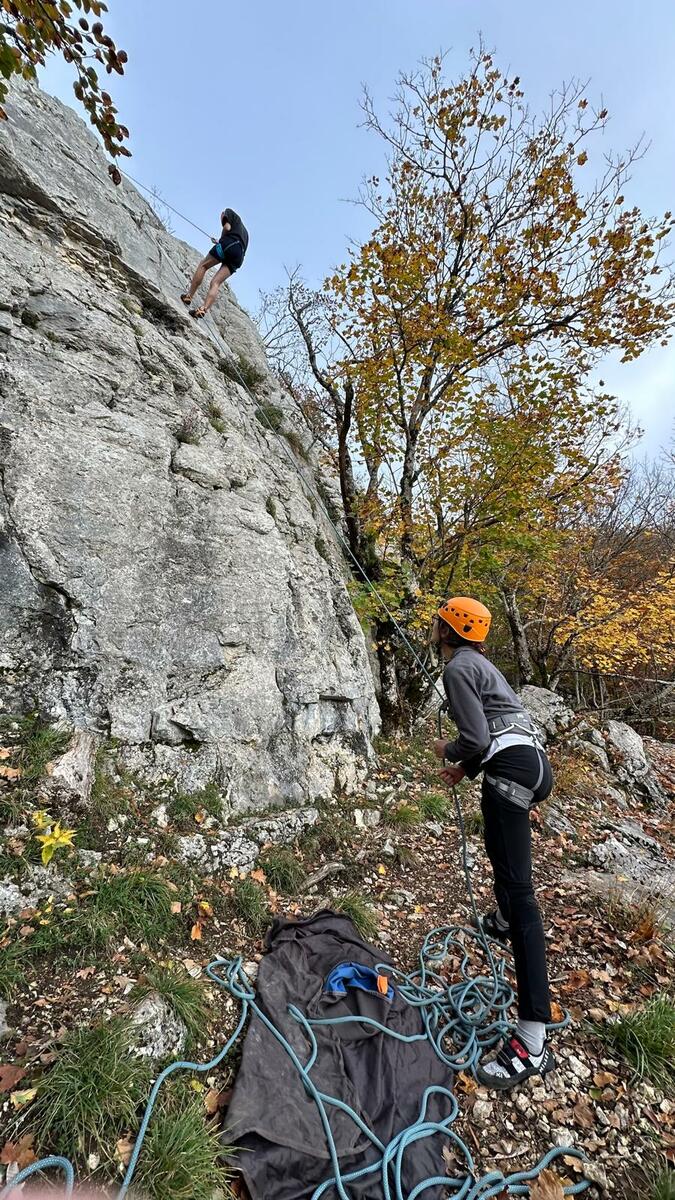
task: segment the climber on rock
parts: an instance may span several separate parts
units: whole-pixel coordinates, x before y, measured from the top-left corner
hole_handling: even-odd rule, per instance
[[[535,726],[501,672],[486,658],[483,645],[491,623],[491,613],[482,603],[466,596],[447,599],[435,617],[431,643],[439,648],[445,664],[443,682],[450,712],[459,733],[455,741],[435,740],[434,753],[443,760],[442,778],[453,786],[466,776],[473,779],[482,772],[482,805],[485,848],[493,870],[497,908],[479,920],[484,934],[503,943],[511,941],[517,982],[518,1022],[513,1036],[506,1038],[496,1056],[478,1066],[475,1074],[482,1085],[499,1090],[509,1089],[535,1074],[544,1077],[556,1064],[546,1040],[546,1026],[551,1020],[551,1013],[543,923],[532,885],[530,809],[548,796],[552,788],[552,771]]]
[[[191,311],[191,316],[198,319],[203,318],[213,304],[223,283],[242,265],[249,242],[249,234],[240,217],[232,208],[226,208],[221,214],[222,233],[218,240],[213,239],[214,245],[197,267],[187,292],[181,294],[181,299],[185,305],[190,306],[196,292],[200,286],[207,271],[220,264],[216,273],[212,280],[203,304]]]

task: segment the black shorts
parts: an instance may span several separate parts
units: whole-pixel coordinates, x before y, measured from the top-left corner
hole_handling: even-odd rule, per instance
[[[222,264],[228,267],[232,274],[241,267],[244,257],[244,248],[238,238],[233,238],[229,239],[224,239],[218,242],[210,249],[209,254]]]

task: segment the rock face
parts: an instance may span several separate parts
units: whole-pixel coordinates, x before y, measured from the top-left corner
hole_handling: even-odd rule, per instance
[[[16,89],[0,131],[0,597],[0,695],[5,709],[39,708],[82,729],[115,737],[135,751],[137,769],[176,777],[188,789],[215,778],[233,810],[313,799],[330,791],[337,776],[348,787],[368,751],[378,718],[366,647],[346,590],[340,558],[321,510],[308,496],[300,477],[315,486],[309,440],[296,407],[271,376],[255,329],[225,285],[212,323],[192,321],[178,298],[198,258],[193,249],[171,236],[131,184],[111,185],[104,154],[77,115],[32,87]],[[239,371],[250,381],[250,393],[239,382]]]
[[[574,720],[574,713],[566,704],[561,696],[547,689],[533,685],[526,685],[521,690],[519,694],[523,704],[528,712],[545,736],[544,740],[558,737],[571,726]]]

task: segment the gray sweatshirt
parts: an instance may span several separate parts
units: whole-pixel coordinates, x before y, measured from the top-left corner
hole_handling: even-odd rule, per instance
[[[443,681],[451,715],[458,729],[458,738],[447,743],[445,758],[452,762],[460,762],[469,777],[473,778],[480,772],[482,759],[493,739],[488,726],[488,719],[511,712],[524,711],[523,705],[502,674],[488,659],[474,649],[462,646],[456,650],[444,670]]]

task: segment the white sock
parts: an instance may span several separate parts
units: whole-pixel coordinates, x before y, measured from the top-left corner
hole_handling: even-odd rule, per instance
[[[515,1031],[515,1035],[525,1047],[528,1051],[531,1057],[536,1058],[540,1057],[543,1051],[545,1039],[545,1023],[525,1020],[519,1018]]]
[[[499,907],[498,906],[495,915],[495,921],[498,929],[504,932],[509,929],[509,923],[504,917]]]

